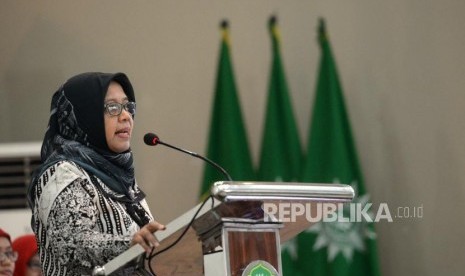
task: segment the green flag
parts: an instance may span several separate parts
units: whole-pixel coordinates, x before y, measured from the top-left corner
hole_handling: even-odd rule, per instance
[[[277,24],[276,17],[271,17],[269,23],[269,31],[271,36],[272,48],[272,61],[268,91],[267,107],[261,147],[260,161],[258,172],[258,180],[263,181],[297,181],[300,171],[301,155],[302,155],[298,132],[292,108],[280,52],[281,42]],[[294,267],[295,247],[292,247],[293,243],[283,245],[282,259],[283,275],[295,275]]]
[[[207,153],[207,157],[221,166],[230,174],[233,180],[254,180],[254,173],[247,139],[246,130],[243,123],[239,101],[236,90],[235,82],[230,54],[230,43],[228,25],[224,20],[221,25],[222,37],[214,99],[213,104]],[[223,175],[210,165],[206,165],[204,169],[204,174],[200,193],[201,197],[205,196],[215,181],[226,180]]]
[[[363,179],[360,169],[348,117],[344,103],[343,94],[325,27],[324,21],[320,19],[318,40],[321,48],[321,57],[316,89],[316,93],[311,124],[309,129],[308,146],[308,152],[303,167],[302,182],[333,183],[351,184],[357,195],[353,202],[363,205],[368,202],[368,195],[364,187]],[[365,222],[339,222],[320,222],[298,236],[298,268],[307,275],[336,275],[341,276],[380,275],[376,245],[376,236],[372,224]],[[348,211],[350,206],[344,206],[344,212]]]

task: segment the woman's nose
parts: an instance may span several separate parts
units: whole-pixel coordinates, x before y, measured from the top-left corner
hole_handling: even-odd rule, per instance
[[[118,117],[119,120],[121,121],[125,121],[130,119],[131,117],[132,119],[132,114],[130,112],[123,108],[122,112],[121,113]]]

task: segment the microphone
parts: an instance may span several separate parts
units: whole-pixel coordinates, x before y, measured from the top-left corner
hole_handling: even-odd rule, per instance
[[[179,151],[190,155],[203,160],[218,170],[225,176],[228,181],[232,181],[232,179],[230,175],[226,172],[226,170],[216,163],[207,158],[200,155],[194,152],[190,151],[171,145],[160,140],[160,139],[156,134],[152,133],[146,133],[143,138],[145,144],[151,146],[155,146],[159,144],[166,146]]]
[[[160,139],[156,134],[152,133],[145,134],[143,139],[145,144],[151,146],[155,146],[159,144],[163,145],[182,152],[203,160],[218,170],[225,176],[227,180],[232,181],[232,179],[228,173],[220,166],[214,162],[194,152],[183,149],[177,147],[164,142],[160,140]],[[205,199],[203,201],[192,218],[189,223],[179,237],[173,242],[169,245],[163,249],[157,252],[153,252],[147,257],[149,265],[148,264],[149,268],[153,275],[156,275],[153,270],[151,264],[154,257],[170,249],[174,246],[184,237],[188,230],[191,226],[198,215],[200,211],[210,198],[212,201],[212,207],[213,209],[214,200],[212,194]]]

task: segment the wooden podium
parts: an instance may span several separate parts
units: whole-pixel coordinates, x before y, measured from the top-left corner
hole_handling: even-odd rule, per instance
[[[315,205],[327,202],[340,203],[352,201],[355,192],[349,185],[304,183],[262,182],[241,182],[223,181],[214,183],[211,193],[214,198],[212,203],[207,203],[199,210],[201,203],[169,223],[166,230],[154,233],[161,245],[157,248],[157,252],[171,245],[186,230],[184,237],[174,246],[152,259],[151,266],[157,276],[172,275],[240,276],[247,275],[281,275],[281,244],[292,238],[312,225],[309,219],[317,217]],[[94,268],[93,275],[110,275],[128,263],[139,260],[141,267],[135,275],[151,275],[143,264],[144,251],[140,245],[135,245],[103,266]],[[197,212],[197,217],[191,221]],[[306,207],[303,211],[302,206]]]

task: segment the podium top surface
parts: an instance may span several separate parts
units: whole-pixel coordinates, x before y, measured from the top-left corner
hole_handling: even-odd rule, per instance
[[[214,197],[223,202],[236,201],[265,200],[279,200],[302,201],[333,201],[344,202],[351,201],[354,197],[354,190],[350,185],[336,184],[308,183],[288,182],[270,182],[230,181],[220,181],[214,183],[211,189],[211,193]]]

